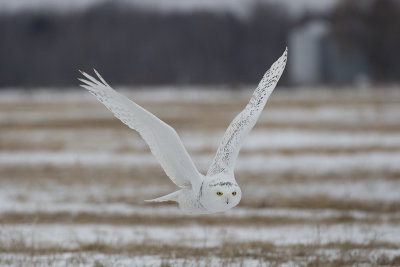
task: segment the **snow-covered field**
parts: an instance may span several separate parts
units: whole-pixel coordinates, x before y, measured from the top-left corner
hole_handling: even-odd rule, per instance
[[[242,203],[228,213],[203,216],[188,216],[181,213],[173,203],[160,205],[149,204],[143,201],[174,191],[175,187],[166,176],[140,137],[117,120],[88,93],[78,90],[26,92],[7,90],[0,93],[0,266],[220,266],[342,266],[349,265],[376,266],[381,265],[400,266],[400,88],[379,88],[371,90],[342,89],[338,90],[318,89],[286,90],[278,88],[271,98],[257,125],[248,138],[240,154],[236,168],[236,177],[243,190]],[[205,173],[224,131],[232,119],[244,107],[252,92],[251,87],[236,91],[199,88],[178,89],[167,87],[130,91],[126,88],[120,89],[138,103],[153,112],[176,129],[199,169]]]

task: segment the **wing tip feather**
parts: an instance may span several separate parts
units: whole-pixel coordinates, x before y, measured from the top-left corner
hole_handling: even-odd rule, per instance
[[[105,81],[96,69],[93,69],[98,79],[81,70],[77,70],[85,77],[81,78],[79,77],[76,79],[85,84],[79,85],[82,87],[86,89],[91,91],[95,90],[98,86],[103,87],[109,87],[111,88],[109,84]]]
[[[110,87],[109,85],[105,80],[94,67],[93,70],[102,83],[107,86]]]

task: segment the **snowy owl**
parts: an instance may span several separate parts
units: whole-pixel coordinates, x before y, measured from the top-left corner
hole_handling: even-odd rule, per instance
[[[288,52],[286,47],[285,52],[270,68],[263,77],[244,110],[236,116],[227,129],[211,165],[205,177],[198,171],[174,129],[151,113],[111,88],[95,69],[98,80],[84,72],[80,72],[87,79],[78,79],[84,83],[82,87],[86,88],[120,120],[132,129],[137,130],[149,146],[151,151],[158,160],[167,175],[180,189],[167,195],[148,201],[155,202],[173,201],[178,202],[180,209],[184,212],[191,214],[204,214],[220,212],[224,212],[236,206],[240,202],[242,193],[234,177],[234,164],[244,140],[257,121],[269,97],[279,80],[285,68]]]

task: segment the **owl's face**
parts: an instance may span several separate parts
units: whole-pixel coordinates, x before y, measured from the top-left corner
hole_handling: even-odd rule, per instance
[[[240,202],[241,198],[241,191],[239,187],[236,183],[226,182],[216,182],[214,183],[212,182],[204,186],[206,187],[202,189],[202,195],[200,200],[202,205],[211,212],[223,212],[228,210],[236,206]]]

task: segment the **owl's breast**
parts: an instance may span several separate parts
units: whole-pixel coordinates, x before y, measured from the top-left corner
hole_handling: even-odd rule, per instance
[[[190,189],[182,189],[178,197],[177,201],[181,210],[186,213],[191,214],[204,214],[211,213],[208,211],[204,208],[199,200],[199,198],[198,194],[196,194]]]

